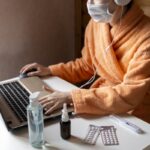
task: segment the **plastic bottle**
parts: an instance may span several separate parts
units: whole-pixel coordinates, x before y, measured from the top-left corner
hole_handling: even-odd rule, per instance
[[[63,139],[67,139],[70,138],[71,134],[71,121],[69,119],[67,108],[67,107],[66,103],[64,103],[62,111],[62,114],[60,124],[60,128],[61,136]]]
[[[43,109],[39,102],[37,101],[39,96],[40,92],[36,92],[32,94],[31,94],[29,98],[30,99],[30,103],[27,108],[28,127],[29,139],[30,144],[34,147],[37,148],[41,148],[44,143],[44,139],[43,132],[44,128],[43,113]]]

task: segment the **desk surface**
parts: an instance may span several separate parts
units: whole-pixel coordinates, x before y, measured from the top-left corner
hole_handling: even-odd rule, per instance
[[[50,149],[53,150],[93,150],[126,150],[141,150],[150,145],[150,125],[147,123],[133,116],[124,116],[125,119],[137,125],[143,129],[146,133],[142,135],[137,134],[130,131],[124,127],[119,125],[113,120],[109,117],[91,118],[84,118],[79,116],[71,119],[72,137],[68,140],[63,140],[60,136],[60,134],[59,123],[55,122],[47,121],[45,125],[44,133],[45,137],[45,140],[52,144],[53,148]],[[12,133],[13,132],[8,132],[2,119],[0,114],[0,150],[36,150],[32,147],[31,147],[28,141],[28,136],[27,127],[22,128]],[[89,124],[92,124],[100,126],[104,126],[113,125],[115,126],[117,130],[117,134],[119,142],[119,146],[104,146],[102,142],[100,136],[98,139],[96,145],[88,145],[82,142],[87,132]],[[48,84],[53,88],[63,91],[68,91],[72,89],[77,88],[76,87],[56,77],[52,77],[43,81],[47,83]]]

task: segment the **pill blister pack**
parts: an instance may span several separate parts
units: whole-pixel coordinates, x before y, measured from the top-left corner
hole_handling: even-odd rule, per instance
[[[116,128],[113,126],[101,126],[89,125],[88,131],[84,139],[84,142],[92,145],[95,145],[98,139],[99,135],[101,135],[101,138],[104,145],[106,146],[119,145],[119,143],[116,132]]]
[[[115,145],[119,145],[119,143],[116,132],[116,128],[113,126],[101,126],[100,132],[102,141],[104,145],[108,146]]]
[[[98,138],[100,133],[99,126],[91,125],[89,125],[88,131],[86,137],[85,136],[84,142],[92,145],[96,144],[96,142]]]

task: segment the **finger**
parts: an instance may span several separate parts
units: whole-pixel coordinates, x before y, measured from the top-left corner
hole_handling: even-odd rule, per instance
[[[32,67],[34,64],[34,66],[38,64],[36,63],[33,63],[25,65],[22,69],[22,73],[24,73],[30,69],[34,69],[29,67]]]
[[[44,85],[43,88],[45,90],[51,93],[55,92],[56,90],[49,86]]]
[[[49,100],[47,99],[51,96],[49,95],[45,95],[47,96],[44,96],[38,99],[39,102],[45,100]]]
[[[22,73],[24,73],[28,71],[29,70],[36,69],[37,70],[38,63],[37,65],[37,63],[34,63],[30,64],[27,66],[26,67],[23,71]]]
[[[41,105],[45,107],[46,105],[50,104],[54,104],[55,102],[55,100],[50,100],[52,101],[48,100],[47,100],[40,102]]]
[[[46,112],[47,110],[51,108],[54,104],[55,103],[47,103],[42,106],[44,111]]]
[[[53,111],[58,109],[58,103],[55,103],[52,107],[45,112],[45,115],[48,115],[52,113]]]
[[[54,105],[54,101],[50,101],[52,102],[48,102],[42,105],[44,107],[42,108],[47,108],[48,109]]]
[[[49,102],[49,100],[44,100],[39,102],[43,107],[44,104]]]
[[[57,100],[52,98],[51,98],[48,96],[49,97],[38,100],[41,105],[45,104],[46,103],[53,103]]]
[[[40,71],[36,71],[32,72],[30,72],[26,75],[30,77],[33,76],[40,76]]]
[[[24,71],[30,64],[28,64],[26,65],[20,69],[20,73],[23,73]]]

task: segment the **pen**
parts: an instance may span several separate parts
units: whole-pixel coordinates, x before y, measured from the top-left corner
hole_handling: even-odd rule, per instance
[[[128,129],[136,133],[141,134],[145,133],[141,128],[134,124],[130,122],[125,120],[125,119],[122,118],[117,115],[110,115],[111,118],[117,120],[119,123],[120,124],[127,128]]]

